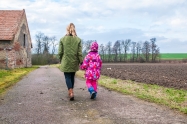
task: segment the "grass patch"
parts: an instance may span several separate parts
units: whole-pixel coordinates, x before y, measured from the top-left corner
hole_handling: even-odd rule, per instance
[[[171,88],[168,88],[156,85],[147,84],[134,82],[135,81],[116,79],[104,76],[101,75],[101,76],[98,82],[100,86],[103,86],[109,89],[120,92],[124,94],[127,94],[132,95],[141,99],[152,102],[164,105],[170,107],[168,108],[176,109],[186,114],[187,114],[187,91],[185,90],[179,90]],[[76,74],[76,76],[83,78],[84,78],[84,71],[78,71]]]
[[[114,79],[109,83],[116,84],[117,84],[117,80],[115,79]]]
[[[180,59],[178,60],[187,58],[187,53],[162,53],[160,55],[162,60],[163,59],[167,59],[165,60],[170,59],[175,59],[173,60],[178,59]]]
[[[0,94],[2,94],[7,89],[13,85],[17,82],[24,76],[35,69],[39,68],[37,67],[39,66],[31,66],[33,67],[25,68],[21,68],[10,70],[4,70],[0,69]]]

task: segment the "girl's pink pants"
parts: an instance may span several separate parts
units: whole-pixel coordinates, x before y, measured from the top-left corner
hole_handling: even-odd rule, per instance
[[[97,93],[97,80],[87,79],[86,80],[86,84],[89,89],[91,86],[92,86]]]

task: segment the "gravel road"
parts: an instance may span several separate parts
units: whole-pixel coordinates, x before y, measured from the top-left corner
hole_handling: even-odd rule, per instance
[[[174,111],[162,106],[140,100],[131,96],[125,95],[115,92],[109,90],[99,86],[98,92],[98,96],[96,100],[91,100],[86,88],[85,81],[81,79],[76,78],[74,91],[75,95],[75,101],[68,101],[68,94],[63,73],[59,69],[51,67],[46,66],[42,66],[26,76],[4,94],[0,98],[0,124],[187,124],[187,116]]]

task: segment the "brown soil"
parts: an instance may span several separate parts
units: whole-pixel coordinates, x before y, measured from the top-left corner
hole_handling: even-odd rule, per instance
[[[114,64],[103,64],[102,70],[101,73],[103,75],[109,76],[115,78],[123,79],[126,80],[130,80],[142,83],[153,84],[161,85],[162,86],[180,89],[184,89],[187,90],[187,64],[144,64],[138,63],[134,64],[118,64],[112,63]]]

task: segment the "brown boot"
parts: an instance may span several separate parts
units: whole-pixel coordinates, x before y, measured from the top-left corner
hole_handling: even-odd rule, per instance
[[[73,101],[74,99],[73,89],[71,89],[73,88],[69,89],[69,93],[70,101]]]
[[[69,89],[68,91],[68,95],[70,98],[70,94],[71,94]]]

